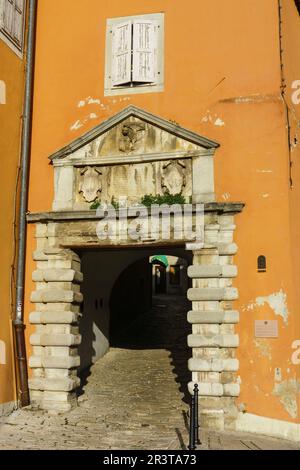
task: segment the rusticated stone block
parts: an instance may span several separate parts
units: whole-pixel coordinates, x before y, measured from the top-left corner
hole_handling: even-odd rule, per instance
[[[38,334],[33,334],[30,338],[30,344],[34,346],[73,346],[81,344],[81,335],[63,334],[48,334],[50,335],[44,334],[40,335]]]
[[[188,346],[192,348],[214,347],[227,348],[235,348],[239,346],[239,335],[220,335],[209,337],[210,336],[194,335],[188,335]]]
[[[198,383],[199,392],[199,396],[222,396],[223,394],[223,388],[222,384],[218,383]],[[190,394],[193,394],[194,386],[195,386],[195,382],[190,382],[188,385],[188,389]]]
[[[51,391],[56,391],[69,392],[76,389],[80,386],[80,379],[77,377],[73,377],[71,378],[62,378],[58,379],[58,378],[53,379],[39,378],[34,378],[29,380],[29,386],[30,390]]]
[[[239,367],[239,361],[236,359],[223,359],[213,358],[209,359],[205,358],[191,358],[188,362],[188,366],[190,371],[209,371],[220,372],[227,371],[234,372],[238,371]]]
[[[222,310],[216,310],[196,311],[197,310],[188,312],[188,322],[192,324],[224,324],[222,323],[231,324],[237,324],[239,321],[239,312],[230,310],[226,311]]]
[[[237,276],[237,267],[234,265],[193,265],[188,268],[188,276],[191,278],[217,278],[221,277],[228,278],[233,278]]]
[[[235,383],[230,383],[232,384],[223,384],[224,396],[238,397],[240,394],[240,385]]]
[[[80,357],[78,356],[39,356],[31,356],[29,360],[29,366],[32,368],[44,368],[65,369],[69,369],[76,368],[80,366]]]
[[[188,299],[191,301],[211,301],[234,300],[238,299],[238,290],[235,288],[192,288],[188,290]]]
[[[48,312],[32,312],[29,318],[31,324],[74,324],[78,322],[80,314],[75,312],[67,311],[50,311]]]
[[[70,269],[55,269],[51,269],[37,270],[33,272],[33,281],[38,282],[70,282],[81,283],[83,280],[83,275],[81,272]]]
[[[81,303],[83,300],[83,294],[69,290],[57,289],[53,290],[49,289],[41,289],[43,290],[34,291],[31,295],[31,303],[57,303],[61,302],[68,303]]]

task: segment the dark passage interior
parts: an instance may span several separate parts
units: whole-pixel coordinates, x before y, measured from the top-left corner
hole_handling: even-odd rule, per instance
[[[191,329],[186,319],[190,304],[187,300],[186,293],[189,283],[187,276],[187,268],[191,263],[190,254],[182,248],[165,249],[98,251],[81,253],[84,278],[82,291],[84,296],[83,315],[80,325],[82,340],[80,347],[82,382],[83,387],[87,383],[91,365],[96,362],[101,365],[101,358],[108,354],[122,352],[130,355],[131,350],[129,376],[132,372],[138,352],[147,351],[147,362],[151,363],[151,351],[157,356],[160,349],[167,360],[162,362],[156,361],[151,365],[154,374],[169,373],[177,384],[183,399],[187,397],[187,384],[191,379],[187,364],[190,354],[187,344],[187,337]]]

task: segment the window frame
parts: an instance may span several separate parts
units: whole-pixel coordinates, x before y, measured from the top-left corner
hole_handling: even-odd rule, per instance
[[[2,15],[4,10],[5,2],[9,0],[0,0],[0,39],[15,53],[21,58],[23,58],[24,47],[25,29],[25,22],[27,7],[27,0],[23,0],[22,23],[22,28],[21,37],[22,41],[20,47],[15,40],[4,27]],[[15,10],[15,4],[16,0],[13,0],[13,5]]]
[[[134,94],[154,92],[160,92],[164,90],[164,13],[155,13],[153,14],[137,15],[107,19],[106,24],[106,35],[105,58],[104,92],[104,96],[110,96]],[[112,68],[113,64],[112,41],[112,27],[116,26],[118,23],[122,23],[128,21],[133,21],[136,20],[149,20],[156,21],[159,26],[159,31],[157,40],[156,83],[145,83],[133,84],[133,82],[129,85],[112,85]]]

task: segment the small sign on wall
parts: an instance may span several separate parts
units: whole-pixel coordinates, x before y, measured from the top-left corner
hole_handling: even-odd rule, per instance
[[[276,320],[256,320],[255,323],[255,337],[262,338],[277,338],[278,336],[278,321]]]

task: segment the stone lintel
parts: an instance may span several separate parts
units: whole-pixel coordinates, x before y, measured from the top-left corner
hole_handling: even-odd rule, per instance
[[[35,213],[31,213],[27,214],[27,221],[30,223],[56,221],[85,220],[98,220],[102,218],[96,212],[96,210],[92,210],[80,211],[56,211]],[[208,213],[212,212],[219,214],[234,214],[242,212],[245,204],[241,202],[224,203],[214,202],[204,203],[204,211]]]

